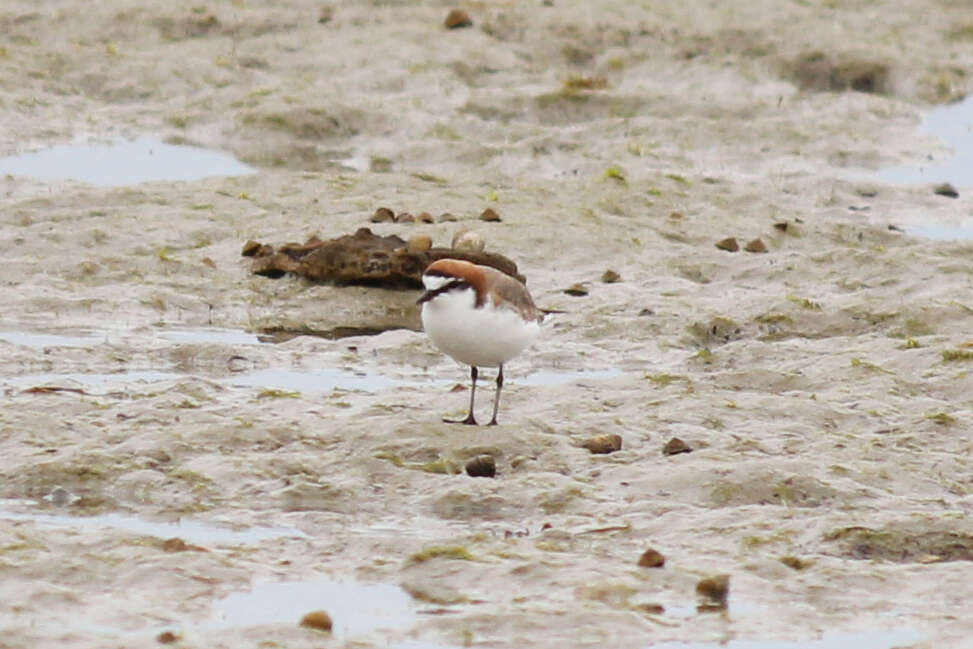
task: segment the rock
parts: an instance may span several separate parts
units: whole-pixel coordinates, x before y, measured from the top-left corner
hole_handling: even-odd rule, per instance
[[[321,610],[310,612],[304,615],[300,622],[300,626],[327,632],[331,632],[332,628],[332,621],[328,613]]]
[[[395,218],[395,222],[400,223],[412,223],[416,222],[416,217],[408,212],[400,212]]]
[[[601,281],[605,283],[613,283],[617,282],[621,280],[620,274],[613,270],[609,269],[605,270],[601,277]]]
[[[374,223],[389,222],[393,222],[395,218],[394,212],[390,209],[385,207],[378,207],[370,219],[370,222]]]
[[[680,438],[674,437],[665,444],[663,448],[663,455],[671,455],[692,452],[693,449]]]
[[[419,222],[426,223],[434,223],[435,219],[432,214],[426,211],[422,211],[417,217]]]
[[[649,548],[641,556],[638,562],[638,566],[643,567],[650,567],[655,568],[664,566],[665,560],[664,556],[656,550]]]
[[[717,248],[723,250],[731,252],[735,252],[739,250],[739,245],[737,241],[734,237],[729,237],[719,241],[715,244]]]
[[[581,446],[589,451],[593,454],[608,454],[620,450],[622,446],[622,439],[620,435],[616,434],[607,434],[594,436],[583,442]]]
[[[241,252],[242,256],[255,256],[261,247],[261,244],[253,240],[248,240],[244,245]]]
[[[179,638],[174,632],[166,630],[160,633],[156,636],[156,641],[161,644],[171,644],[177,642]]]
[[[468,27],[472,26],[473,22],[469,16],[465,11],[457,9],[453,9],[448,12],[443,24],[447,29],[454,29]]]
[[[428,251],[432,246],[432,239],[427,235],[414,235],[408,239],[407,249],[409,253],[416,254]]]
[[[406,241],[396,235],[378,236],[366,228],[360,228],[355,234],[342,236],[326,241],[311,238],[304,244],[286,244],[275,252],[271,246],[260,246],[269,249],[268,254],[255,257],[251,266],[252,273],[277,279],[287,273],[293,273],[314,281],[329,281],[341,284],[360,284],[393,288],[422,288],[421,273],[431,262],[445,258],[455,258],[493,267],[521,281],[525,281],[514,262],[503,255],[465,248],[455,249],[433,247],[421,252],[410,252]]]
[[[723,574],[701,579],[696,583],[696,594],[701,597],[703,601],[697,606],[697,610],[701,612],[726,610],[729,590],[729,575]]]
[[[785,222],[777,222],[773,224],[774,228],[782,232],[787,232],[789,226],[789,222],[783,221]]]
[[[496,469],[495,460],[493,456],[486,454],[477,456],[466,463],[465,468],[467,474],[472,477],[494,477],[496,474]]]
[[[451,213],[446,212],[441,214],[439,218],[439,222],[453,222],[457,221],[457,217]]]
[[[501,218],[497,212],[491,208],[487,208],[480,214],[479,219],[483,221],[490,222],[500,222]]]
[[[334,8],[330,6],[324,6],[319,10],[318,24],[324,24],[329,23],[333,18],[334,12]]]
[[[757,238],[750,241],[745,245],[744,250],[751,253],[766,253],[767,249],[765,245],[761,239]]]
[[[207,550],[203,547],[187,543],[182,539],[178,537],[173,537],[163,541],[162,546],[163,551],[172,553],[177,552],[193,551],[200,552],[206,552]]]
[[[793,570],[802,571],[808,568],[813,563],[793,556],[784,556],[779,559],[780,562]]]
[[[72,504],[80,499],[80,498],[61,486],[57,486],[51,490],[51,492],[42,498],[52,504],[59,507]]]
[[[933,192],[937,195],[953,198],[958,198],[960,193],[949,183],[943,183],[933,186]]]
[[[457,231],[452,240],[451,247],[456,250],[470,250],[478,252],[483,251],[485,247],[484,241],[480,234],[468,229],[464,228]]]
[[[564,293],[569,295],[578,297],[582,296],[586,296],[589,294],[589,290],[581,283],[576,283],[563,290]]]

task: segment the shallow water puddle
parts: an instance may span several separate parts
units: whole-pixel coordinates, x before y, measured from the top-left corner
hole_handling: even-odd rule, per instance
[[[134,384],[142,384],[189,378],[186,374],[151,370],[101,374],[95,373],[48,373],[16,376],[0,378],[1,383],[26,389],[41,386],[63,386],[67,384],[87,390],[96,389],[118,389]]]
[[[353,635],[378,630],[388,630],[406,627],[417,621],[417,613],[412,598],[398,586],[387,584],[363,584],[351,581],[319,580],[291,582],[257,582],[247,593],[234,593],[213,604],[213,625],[223,628],[278,624],[297,625],[304,614],[317,610],[324,610],[332,618],[334,635]]]
[[[265,342],[255,334],[239,330],[212,328],[202,328],[188,329],[178,329],[164,330],[158,333],[158,337],[171,342],[183,344],[222,344],[234,346],[239,345],[257,345]]]
[[[948,159],[918,166],[903,166],[884,169],[879,171],[879,177],[887,182],[901,184],[949,182],[957,186],[973,186],[973,94],[962,101],[928,110],[923,114],[920,131],[937,136],[955,151],[955,155]]]
[[[90,516],[80,516],[27,512],[16,512],[0,508],[0,520],[17,521],[28,521],[38,525],[85,531],[115,529],[137,535],[157,537],[163,539],[177,537],[187,542],[202,545],[240,545],[257,543],[266,540],[290,537],[306,537],[304,533],[296,528],[274,527],[251,527],[238,530],[186,518],[172,523],[151,521],[127,514],[112,513]]]
[[[129,185],[151,181],[191,181],[213,176],[231,176],[252,174],[257,171],[228,154],[193,146],[167,144],[153,138],[144,137],[105,145],[60,145],[38,151],[0,158],[0,173],[34,178],[47,181],[62,180],[76,180],[103,187]]]
[[[898,647],[910,646],[920,641],[921,637],[916,631],[883,631],[867,633],[829,636],[824,638],[793,642],[761,640],[733,640],[723,643],[683,643],[675,642],[651,645],[651,649],[891,649]]]

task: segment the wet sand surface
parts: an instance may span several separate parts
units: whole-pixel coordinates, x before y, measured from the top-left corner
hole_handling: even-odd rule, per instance
[[[946,161],[947,146],[917,129],[922,109],[963,97],[973,61],[973,18],[959,2],[652,2],[469,3],[472,27],[444,29],[448,5],[436,2],[42,3],[13,0],[0,9],[0,155],[143,138],[222,151],[253,167],[255,174],[117,185],[3,176],[0,365],[5,406],[0,413],[0,647],[369,647],[877,647],[970,647],[973,345],[968,187],[951,199],[925,184],[891,185],[878,176],[880,168]],[[467,371],[436,351],[417,328],[414,292],[252,276],[240,249],[249,238],[276,244],[348,234],[365,225],[380,234],[425,235],[445,246],[463,226],[518,263],[539,306],[550,310],[540,342],[508,366],[499,427],[455,427],[439,421],[465,413]],[[729,574],[728,608],[698,612],[697,582]],[[457,216],[455,223],[369,223],[379,207]],[[265,336],[266,330],[329,331],[340,326],[388,330],[370,337]],[[495,479],[462,475],[464,462],[482,453],[495,456]],[[620,435],[621,450],[596,456],[580,445],[593,435]],[[315,609],[332,615],[333,634],[298,626]],[[650,547],[664,555],[664,567],[638,565]],[[717,248],[728,236],[765,252]],[[490,408],[493,375],[487,371],[479,409]],[[673,437],[692,447],[689,453],[663,454]],[[501,222],[476,219],[489,206]],[[947,236],[915,236],[931,225]]]

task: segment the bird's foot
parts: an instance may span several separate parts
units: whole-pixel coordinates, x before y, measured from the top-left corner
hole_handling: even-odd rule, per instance
[[[478,425],[478,423],[475,419],[472,411],[465,419],[461,420],[455,420],[445,419],[441,420],[445,423],[456,424],[474,425]]]

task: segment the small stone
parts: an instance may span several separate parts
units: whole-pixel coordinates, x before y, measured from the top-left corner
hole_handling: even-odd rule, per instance
[[[655,313],[653,309],[649,308],[642,308],[637,315],[640,317],[644,317],[654,315]]]
[[[384,207],[378,207],[370,219],[370,221],[374,223],[387,222],[392,222],[396,219],[394,213],[391,209]]]
[[[426,223],[435,223],[435,217],[427,211],[423,211],[417,217],[419,222]]]
[[[444,26],[449,29],[454,29],[468,27],[472,26],[473,22],[469,16],[465,11],[457,9],[453,9],[449,11],[447,16],[444,21]]]
[[[446,212],[441,214],[439,218],[439,222],[453,222],[457,221],[457,217],[451,213]]]
[[[174,632],[170,631],[163,631],[156,636],[156,641],[161,644],[171,644],[177,642],[179,638]]]
[[[782,232],[788,231],[789,223],[785,221],[783,222],[777,222],[773,224],[774,228]]]
[[[933,192],[937,195],[953,198],[958,198],[960,193],[949,183],[943,183],[933,186]]]
[[[480,234],[469,229],[463,228],[454,235],[451,246],[454,249],[463,249],[477,251],[483,251],[486,246]]]
[[[723,250],[731,252],[735,252],[739,250],[739,245],[737,241],[734,237],[729,237],[719,241],[715,244],[717,248]]]
[[[261,245],[259,242],[252,240],[248,240],[244,245],[242,249],[242,256],[249,257],[255,256],[261,247]]]
[[[700,612],[726,610],[729,590],[729,575],[723,574],[699,580],[696,586],[696,594],[705,600],[699,604],[697,608]]]
[[[80,499],[62,486],[56,486],[50,493],[43,497],[43,499],[56,506],[63,506],[71,504]]]
[[[665,560],[664,556],[656,550],[649,548],[641,556],[638,562],[638,566],[643,567],[650,567],[655,568],[664,566]]]
[[[563,290],[563,292],[569,295],[578,297],[585,296],[589,295],[589,290],[581,283],[576,283]]]
[[[791,556],[784,556],[779,559],[780,562],[786,566],[794,570],[800,571],[804,570],[810,566],[811,562],[803,560],[797,557]]]
[[[496,474],[496,469],[495,460],[493,456],[486,454],[477,456],[466,463],[465,468],[467,474],[472,477],[494,477]]]
[[[639,604],[636,604],[634,608],[645,613],[655,615],[660,615],[664,613],[665,609],[663,605],[656,603],[643,603]]]
[[[327,632],[331,632],[332,628],[332,621],[327,612],[319,610],[305,614],[300,621],[300,626]]]
[[[609,269],[604,271],[601,277],[601,281],[605,283],[614,283],[620,281],[621,277],[619,273],[613,270]]]
[[[432,239],[427,235],[415,235],[410,237],[408,241],[407,248],[408,252],[415,254],[421,253],[429,250],[432,246]]]
[[[766,253],[767,249],[765,245],[761,239],[757,238],[750,241],[745,245],[744,250],[751,253]]]
[[[400,223],[412,223],[416,222],[416,217],[408,212],[402,212],[395,216],[395,222]]]
[[[693,449],[680,438],[674,437],[665,444],[663,448],[663,455],[672,455],[692,452]]]
[[[488,208],[483,211],[479,217],[480,220],[490,222],[500,222],[501,218],[497,212],[491,208]]]
[[[329,6],[325,6],[321,8],[319,13],[318,22],[320,24],[325,24],[329,22],[333,19],[334,12],[334,8]]]
[[[608,454],[620,450],[622,446],[622,439],[620,435],[616,434],[610,434],[606,435],[596,435],[583,442],[581,446],[589,451],[593,454]]]

